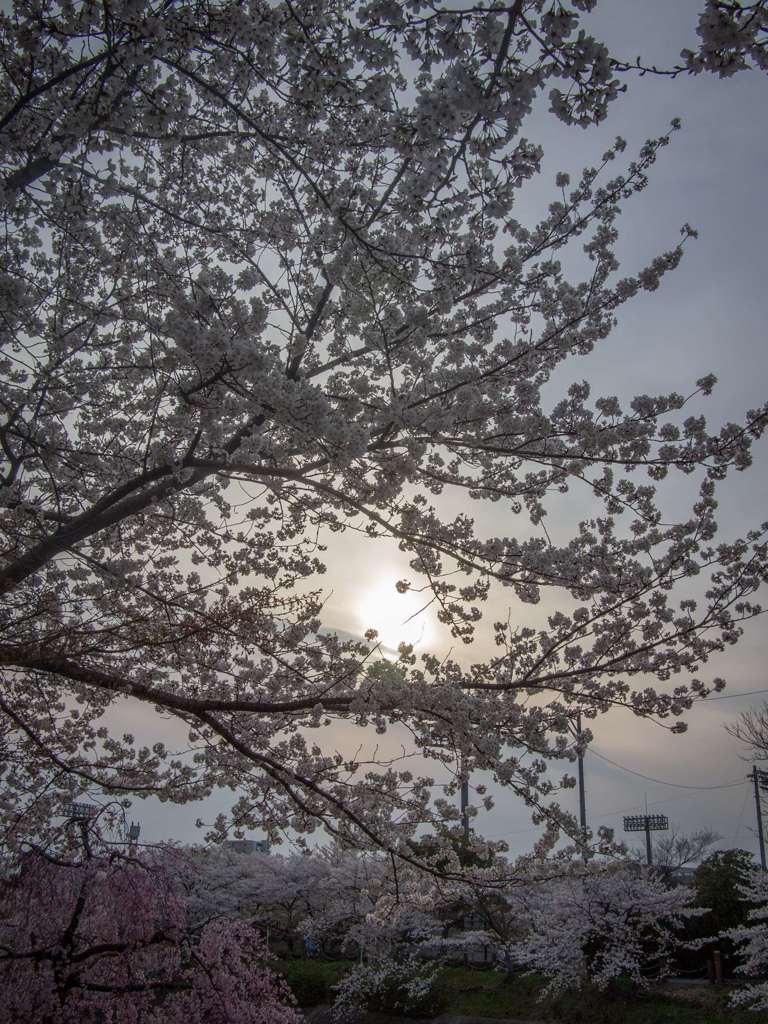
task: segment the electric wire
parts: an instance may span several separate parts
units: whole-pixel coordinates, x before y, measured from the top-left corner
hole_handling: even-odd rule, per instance
[[[587,751],[593,754],[614,766],[646,780],[671,787],[701,792],[721,789],[734,788],[742,785],[749,780],[747,776],[738,781],[729,782],[713,786],[695,786],[688,784],[682,784],[656,779],[622,765],[597,751],[594,747],[590,746]],[[599,820],[620,815],[636,809],[635,804],[631,807],[626,807],[609,811],[601,811],[591,815],[591,820]],[[491,839],[501,839],[541,830],[539,826],[527,827],[485,837]],[[648,806],[653,807],[683,799],[682,795],[661,800],[655,801]],[[749,795],[748,790],[745,797],[744,806]],[[690,792],[688,798],[694,795]]]
[[[642,804],[636,803],[629,807],[625,807],[608,811],[600,811],[590,816],[592,819],[597,820],[605,818],[616,817],[626,814],[638,812],[642,810]],[[654,808],[672,803],[677,803],[683,800],[691,800],[702,793],[687,792],[660,800],[656,800],[648,803],[648,808]]]
[[[595,750],[594,746],[590,746],[589,753],[594,755],[602,761],[606,761],[615,768],[619,768],[639,778],[643,778],[648,782],[656,782],[660,785],[672,785],[678,790],[728,790],[738,785],[743,785],[745,778],[728,782],[722,782],[717,785],[691,785],[686,782],[671,782],[667,779],[661,778],[654,778],[650,775],[646,775],[626,765],[621,765]]]
[[[764,693],[768,693],[768,688],[763,688],[750,691],[745,691],[726,694],[718,696],[705,698],[705,701],[708,702],[747,696],[755,695]]]
[[[615,818],[627,814],[642,810],[642,804],[637,803],[630,806],[625,806],[607,811],[601,809],[590,815],[590,820],[599,821],[608,818]],[[689,800],[702,795],[702,793],[689,792],[660,800],[656,800],[648,803],[648,808],[654,808],[685,800]],[[532,832],[541,831],[541,826],[529,826],[529,827],[486,836],[489,839],[500,839]],[[749,797],[748,789],[745,796]]]

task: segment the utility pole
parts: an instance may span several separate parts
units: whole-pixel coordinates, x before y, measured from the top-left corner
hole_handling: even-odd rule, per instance
[[[460,773],[461,783],[460,796],[461,818],[465,846],[468,847],[469,843],[469,818],[468,814],[469,792],[469,781],[468,774],[466,770],[466,763],[464,755],[462,753],[460,763]]]
[[[581,713],[577,713],[577,740],[579,744],[577,755],[578,785],[579,787],[579,802],[580,824],[582,844],[582,859],[586,865],[588,859],[587,846],[588,835],[586,817],[586,805],[584,771],[584,756],[580,744],[582,731],[581,722]]]
[[[761,799],[760,792],[762,788],[768,790],[768,772],[759,769],[754,765],[752,774],[753,778],[755,802],[757,826],[762,871],[766,871],[766,856],[762,817]]]
[[[467,770],[465,753],[461,752],[458,757],[458,776],[460,784],[460,817],[464,844],[468,848],[470,834],[468,808],[469,800],[469,774]],[[448,749],[452,748],[446,743],[441,743],[436,739],[432,745],[437,748]]]

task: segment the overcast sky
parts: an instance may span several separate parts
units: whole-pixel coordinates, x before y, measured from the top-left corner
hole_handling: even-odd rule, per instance
[[[524,192],[516,216],[523,222],[545,212],[556,170],[568,170],[575,176],[584,165],[593,165],[618,133],[628,141],[628,152],[638,149],[646,138],[664,133],[673,117],[683,118],[683,128],[661,154],[647,190],[628,204],[620,225],[623,271],[629,273],[678,241],[680,226],[687,221],[700,231],[699,240],[690,243],[681,267],[654,294],[644,294],[621,311],[619,328],[598,354],[569,365],[566,374],[591,381],[594,393],[629,395],[646,392],[692,391],[698,378],[712,370],[721,382],[704,410],[712,423],[740,418],[764,400],[768,387],[765,323],[766,170],[768,166],[768,134],[765,130],[768,88],[765,76],[753,71],[723,82],[710,75],[686,78],[629,77],[629,92],[615,101],[605,125],[587,131],[561,126],[543,111],[532,119],[522,133],[545,146],[544,174]],[[622,815],[648,810],[669,815],[670,823],[684,831],[710,827],[723,835],[722,848],[737,846],[756,852],[755,813],[743,749],[723,728],[767,696],[733,697],[697,706],[687,717],[689,732],[681,737],[620,711],[593,724],[595,750],[585,759],[589,824],[612,826],[621,835]],[[368,624],[393,629],[386,597],[397,579],[409,575],[406,557],[382,542],[375,548],[349,536],[333,541],[327,584],[332,590],[326,606],[327,626],[358,634]],[[674,64],[682,47],[694,45],[699,0],[604,0],[591,20],[614,54],[667,66]],[[737,534],[767,517],[767,445],[763,444],[752,470],[731,484],[721,503],[724,535]],[[763,620],[751,624],[742,643],[710,666],[704,678],[723,674],[730,684],[726,694],[768,688]],[[228,802],[219,797],[200,808],[138,803],[133,811],[147,840],[196,841],[195,817],[209,819]],[[499,793],[496,809],[477,818],[477,829],[489,837],[507,839],[513,852],[529,850],[537,835],[524,808],[508,794]],[[511,604],[508,590],[494,595],[484,616],[488,624],[509,614],[530,620],[531,609]],[[497,533],[521,528],[499,520],[499,506],[472,504],[479,528]],[[407,639],[422,639],[443,654],[451,644],[426,615]],[[493,651],[483,630],[472,651],[463,653],[463,660],[479,661]],[[562,802],[576,812],[576,792],[564,793]],[[135,713],[137,735],[147,735],[142,713]],[[569,525],[553,506],[552,524]],[[533,614],[543,621],[546,605]]]

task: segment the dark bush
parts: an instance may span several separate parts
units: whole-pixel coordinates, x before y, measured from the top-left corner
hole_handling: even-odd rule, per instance
[[[331,988],[349,968],[350,964],[346,962],[341,963],[315,960],[282,960],[269,965],[285,978],[301,1007],[310,1007],[332,1002],[333,996]]]

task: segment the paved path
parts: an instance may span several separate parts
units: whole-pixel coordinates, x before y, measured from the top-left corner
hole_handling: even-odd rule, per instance
[[[541,1024],[541,1022],[533,1022],[510,1018],[494,1018],[475,1016],[444,1014],[438,1017],[427,1019],[408,1019],[409,1024]],[[329,1007],[317,1007],[304,1011],[307,1024],[333,1024],[333,1018]],[[360,1024],[402,1024],[407,1018],[395,1017],[378,1013],[367,1013],[360,1016]]]
[[[493,1018],[473,1016],[466,1016],[444,1015],[435,1019],[434,1024],[534,1024],[534,1022],[525,1021],[515,1018]],[[541,1022],[536,1023],[541,1024]]]

